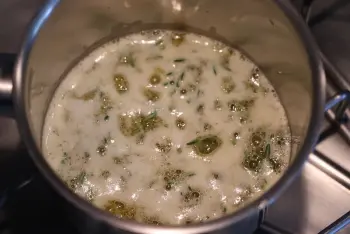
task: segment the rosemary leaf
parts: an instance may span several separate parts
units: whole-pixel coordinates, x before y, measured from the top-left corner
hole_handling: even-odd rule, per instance
[[[270,144],[267,144],[265,150],[264,154],[265,158],[269,158],[271,153]]]
[[[213,66],[213,72],[215,76],[217,75],[217,71],[215,66]]]
[[[179,59],[175,59],[174,62],[175,63],[182,63],[186,61],[186,59],[182,58],[177,58]]]
[[[198,139],[198,138],[195,139],[187,143],[186,145],[192,145],[197,144],[199,140]]]

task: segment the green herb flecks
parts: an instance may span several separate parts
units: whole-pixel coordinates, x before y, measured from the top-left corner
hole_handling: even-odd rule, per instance
[[[93,90],[88,91],[80,96],[74,95],[74,98],[86,101],[93,100],[98,92],[98,90],[97,89],[93,89]]]
[[[83,157],[84,163],[87,163],[91,158],[91,157],[90,153],[86,152],[85,151]]]
[[[119,64],[123,65],[127,65],[133,67],[131,68],[135,68],[136,64],[136,60],[133,54],[134,53],[129,53],[126,55],[121,55],[119,58]]]
[[[265,148],[265,153],[264,151],[265,158],[269,158],[271,153],[270,144],[267,144]]]
[[[145,88],[143,91],[143,95],[145,96],[148,101],[155,102],[159,100],[161,94],[160,93],[160,92],[153,90],[149,88]]]
[[[106,170],[103,170],[101,173],[101,177],[105,178],[103,179],[108,179],[109,178],[111,174],[110,171]]]
[[[108,95],[106,93],[102,92],[100,92],[100,103],[101,101],[100,109],[99,113],[96,115],[101,115],[106,116],[108,112],[108,111],[112,109],[112,102]]]
[[[230,56],[232,56],[228,53],[225,53],[225,54],[221,56],[220,60],[220,64],[222,67],[223,68],[227,71],[231,72],[232,71],[230,67]]]
[[[109,200],[104,206],[104,210],[109,212],[112,214],[121,218],[129,219],[131,220],[135,219],[137,209],[135,206],[129,205],[117,200]]]
[[[266,130],[262,129],[258,129],[251,134],[249,143],[245,151],[245,155],[243,161],[243,166],[248,170],[257,173],[261,171],[264,162],[268,162],[273,170],[273,171],[277,173],[281,171],[282,165],[282,161],[271,154],[271,143],[269,138],[269,134],[266,133]]]
[[[212,69],[215,76],[217,75],[217,71],[215,66],[213,66]]]
[[[150,131],[161,126],[163,122],[161,118],[157,116],[157,112],[153,110],[153,112],[146,116],[142,114],[140,114],[133,116],[120,116],[119,119],[119,126],[121,131],[124,136],[134,136],[141,133],[145,133]]]
[[[158,142],[155,144],[156,148],[157,151],[164,154],[168,154],[171,151],[173,144],[171,140],[172,139],[166,138],[164,139],[162,140],[164,141]]]
[[[235,112],[245,112],[249,110],[249,108],[253,106],[255,102],[255,100],[253,99],[249,99],[247,100],[232,100],[228,102],[228,106],[230,111]]]
[[[221,146],[222,142],[222,141],[218,136],[212,135],[207,135],[205,136],[201,136],[187,143],[187,145],[192,146],[193,150],[197,153],[196,154],[201,156],[205,156],[209,155],[213,153]]]
[[[179,77],[176,83],[176,87],[180,87],[180,83],[183,82],[185,76],[185,72],[182,72]]]
[[[81,171],[78,175],[73,178],[68,182],[68,186],[73,190],[76,190],[80,188],[86,180],[87,178],[87,173],[85,171]]]
[[[160,60],[164,58],[162,55],[153,55],[148,57],[147,56],[146,61],[156,61]]]
[[[159,217],[155,216],[148,217],[148,216],[143,215],[142,222],[146,223],[147,224],[159,226],[163,224],[163,222],[161,222]]]
[[[233,91],[235,87],[235,83],[233,81],[232,77],[226,76],[228,77],[223,77],[221,81],[221,89],[222,89],[224,93],[228,94],[232,92]]]
[[[113,78],[114,84],[116,91],[120,94],[126,93],[128,91],[129,87],[129,83],[124,75],[120,74],[115,74]]]
[[[171,37],[171,42],[173,46],[179,47],[185,40],[185,34],[183,33],[173,33]]]
[[[187,179],[195,175],[195,173],[190,172],[186,172],[180,169],[167,169],[162,173],[164,182],[165,184],[164,188],[168,191],[172,189],[177,185],[181,183]]]
[[[177,118],[175,123],[176,123],[177,128],[181,130],[184,130],[186,126],[186,123],[184,119],[182,118]]]
[[[218,99],[217,98],[214,102],[214,109],[219,111],[222,110],[222,102]]]
[[[159,74],[155,73],[151,75],[149,79],[149,83],[153,85],[156,85],[160,83],[161,81],[161,76]]]
[[[61,160],[61,164],[65,165],[66,164],[70,163],[71,162],[71,158],[68,154],[67,152],[63,152],[63,155]]]
[[[177,63],[182,63],[186,61],[187,60],[183,58],[180,58],[176,59],[172,62]]]
[[[203,115],[204,113],[204,104],[201,104],[197,106],[196,111],[198,114]]]
[[[112,142],[112,140],[109,134],[108,136],[103,138],[101,142],[97,148],[96,151],[100,156],[105,156],[107,152],[108,145]]]
[[[188,186],[187,191],[185,191],[182,195],[183,202],[187,205],[185,206],[193,206],[198,205],[201,201],[202,197],[202,193],[199,189],[195,188],[193,188],[190,186]]]
[[[233,133],[233,135],[231,139],[231,142],[233,146],[236,146],[238,141],[240,138],[240,136],[238,132],[234,132],[236,133]]]

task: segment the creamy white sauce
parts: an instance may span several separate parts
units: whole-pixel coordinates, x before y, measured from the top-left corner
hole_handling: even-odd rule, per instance
[[[182,43],[177,46],[171,42],[175,34],[169,31],[157,31],[135,34],[104,44],[86,57],[69,72],[56,91],[47,114],[43,135],[43,150],[49,163],[58,174],[76,193],[89,200],[98,207],[104,208],[109,200],[118,200],[130,208],[133,218],[141,222],[155,221],[166,224],[184,224],[188,222],[198,222],[217,218],[233,212],[238,208],[257,197],[277,180],[289,162],[290,150],[290,133],[286,116],[283,108],[271,85],[261,72],[256,73],[256,80],[252,78],[256,66],[239,52],[209,38],[193,34],[186,34]],[[156,128],[150,131],[141,130],[134,136],[125,136],[120,132],[121,116],[131,117],[141,114],[150,117],[159,116],[163,122]],[[244,167],[244,158],[251,147],[251,134],[262,127],[267,136],[261,148],[268,157],[262,161],[260,170],[255,172]],[[221,138],[221,145],[213,153],[205,156],[197,155],[192,145],[186,145],[200,136],[206,136],[210,134]],[[255,100],[252,106],[246,111],[238,111],[228,104],[231,100],[251,100]],[[128,82],[128,90],[122,93],[117,92],[114,79],[117,74],[122,75]],[[165,171],[172,171],[180,170],[178,180],[171,184],[171,188],[166,188]],[[153,102],[147,100],[144,94],[144,88],[149,88],[160,93],[158,100]],[[160,83],[155,85],[150,84],[150,77],[155,73],[161,78]],[[224,79],[235,84],[231,92],[223,88]],[[275,173],[268,158],[277,159],[280,164],[275,167],[280,171]],[[170,152],[162,152],[157,145],[167,143],[168,138]],[[184,129],[179,129],[176,125],[177,118],[182,118],[186,124]],[[141,145],[139,141],[142,131],[145,136]],[[199,104],[204,106],[202,113],[198,113]],[[210,129],[204,130],[205,123],[212,125]],[[125,56],[129,59],[127,64],[121,63]],[[216,99],[221,103],[221,107],[215,107]],[[228,58],[228,64],[223,64],[223,58]],[[194,197],[186,196],[194,192],[198,192]],[[191,199],[198,195],[199,199]]]

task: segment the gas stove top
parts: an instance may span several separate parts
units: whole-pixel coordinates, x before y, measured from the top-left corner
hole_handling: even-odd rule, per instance
[[[255,233],[287,234],[292,233],[308,234],[323,233],[350,233],[350,225],[346,226],[350,221],[350,139],[344,136],[349,136],[350,123],[345,121],[342,126],[346,130],[340,133],[338,125],[325,120],[324,127],[319,143],[311,155],[300,176],[280,198],[263,213],[263,220],[257,218],[251,221],[252,226],[262,224]],[[13,120],[6,118],[0,118],[0,182],[0,233],[12,234],[33,233],[53,233],[79,234],[68,221],[60,208],[63,201],[47,184],[39,175],[20,140],[16,124]],[[306,20],[320,48],[327,73],[327,95],[330,96],[344,89],[350,90],[350,26],[350,0],[290,0]],[[45,0],[1,0],[0,5],[0,52],[13,53],[17,51],[23,34],[28,23],[36,11]],[[248,233],[243,230],[237,233]]]

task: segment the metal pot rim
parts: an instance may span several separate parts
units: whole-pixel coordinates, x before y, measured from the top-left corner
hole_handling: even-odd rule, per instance
[[[28,108],[27,101],[25,98],[25,88],[22,81],[26,73],[27,66],[27,62],[32,46],[41,27],[61,0],[48,0],[46,4],[34,20],[22,46],[16,64],[14,78],[14,106],[17,119],[18,128],[32,158],[41,173],[61,196],[74,206],[85,212],[96,220],[102,221],[112,226],[117,229],[122,229],[133,232],[152,233],[180,233],[184,234],[197,233],[204,233],[224,228],[234,223],[238,222],[273,202],[285,189],[300,172],[311,151],[315,145],[323,117],[323,112],[325,96],[325,78],[322,64],[319,56],[318,49],[310,33],[302,20],[295,11],[289,2],[282,0],[274,0],[291,22],[299,34],[300,38],[304,45],[309,57],[309,61],[312,73],[312,84],[315,89],[313,90],[312,103],[312,113],[310,119],[310,123],[305,140],[299,152],[299,156],[294,161],[281,178],[267,191],[260,197],[251,203],[234,213],[216,220],[210,221],[204,223],[185,226],[152,226],[126,220],[118,219],[96,207],[73,193],[56,175],[46,162],[35,142],[31,134],[30,124],[27,118]]]

